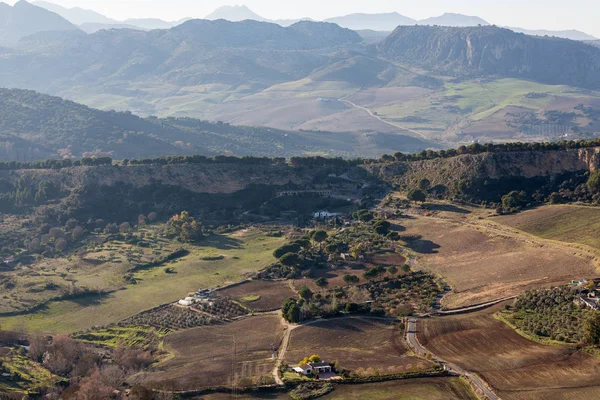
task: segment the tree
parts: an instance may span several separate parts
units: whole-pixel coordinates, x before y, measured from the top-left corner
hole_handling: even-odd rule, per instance
[[[282,315],[287,322],[296,323],[300,322],[300,308],[296,300],[291,298],[289,298],[284,301],[282,308]]]
[[[192,218],[191,220],[183,224],[181,228],[180,236],[180,240],[184,242],[192,243],[198,241],[204,237],[203,232],[203,226],[198,222]]]
[[[199,240],[203,237],[203,227],[201,223],[196,221],[187,211],[182,211],[181,213],[174,216],[167,222],[167,229],[170,235],[178,236],[181,241],[186,242],[193,242]]]
[[[279,260],[280,263],[285,266],[290,267],[294,267],[299,265],[300,263],[300,258],[298,254],[292,253],[286,253],[286,254],[282,256]]]
[[[107,234],[115,234],[119,232],[119,226],[115,223],[110,223],[108,224],[107,224],[104,230],[104,233]]]
[[[391,227],[391,223],[389,221],[383,220],[378,220],[373,226],[375,232],[381,235],[387,235],[389,232]]]
[[[55,241],[55,248],[58,252],[63,253],[68,249],[68,245],[67,241],[63,238],[60,238]]]
[[[82,238],[84,233],[84,229],[80,226],[78,226],[74,228],[72,234],[72,238],[74,241],[78,241]]]
[[[119,232],[122,233],[127,233],[131,232],[132,228],[130,223],[128,222],[123,222],[119,227]]]
[[[359,282],[359,277],[355,275],[346,274],[345,276],[344,274],[343,280],[348,284],[354,284]]]
[[[388,273],[392,274],[393,275],[397,274],[398,272],[398,268],[394,266],[392,266],[388,268]]]
[[[322,243],[323,242],[328,238],[328,235],[326,231],[322,230],[319,230],[311,232],[311,237],[314,242],[319,244],[319,248],[321,249]]]
[[[596,193],[600,192],[600,170],[598,170],[591,173],[587,182],[587,186],[590,192],[595,193]]]
[[[362,209],[364,210],[360,210],[353,213],[353,218],[355,218],[363,222],[368,222],[374,219],[373,215],[370,211]]]
[[[298,294],[299,292],[300,297],[306,300],[310,299],[311,298],[313,294],[311,290],[308,287],[304,286],[300,288]]]
[[[584,330],[584,340],[586,344],[591,345],[598,345],[600,342],[600,312],[594,312],[585,320],[583,328]]]
[[[320,277],[315,281],[316,285],[320,287],[324,287],[328,285],[328,282],[326,278]]]
[[[418,189],[412,189],[408,192],[407,197],[410,201],[417,202],[425,202],[426,198],[427,198],[425,193],[422,190]]]
[[[504,211],[508,212],[512,212],[519,211],[523,207],[527,205],[527,196],[526,192],[522,191],[518,192],[519,191],[512,191],[506,195],[502,197],[502,207]]]
[[[419,189],[425,191],[429,190],[431,183],[428,179],[424,178],[419,181],[418,186]]]
[[[286,244],[280,247],[273,252],[274,257],[276,258],[280,258],[284,255],[288,253],[295,253],[295,254],[299,253],[301,249],[301,245],[297,243],[289,243],[291,244]]]

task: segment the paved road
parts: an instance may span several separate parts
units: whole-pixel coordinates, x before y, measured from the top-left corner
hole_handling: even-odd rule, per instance
[[[464,376],[467,379],[491,400],[501,400],[486,384],[482,379],[475,375],[470,373],[456,365],[441,359],[430,352],[418,341],[417,334],[417,319],[413,318],[409,318],[408,322],[406,338],[408,344],[417,354],[424,357],[425,356],[430,355],[432,361],[439,363],[448,371],[453,374]]]
[[[494,300],[492,301],[481,304],[465,307],[457,309],[445,310],[440,310],[435,313],[443,315],[449,315],[466,313],[476,311],[487,308],[505,301],[511,300],[519,297],[515,295],[516,296],[511,296]]]

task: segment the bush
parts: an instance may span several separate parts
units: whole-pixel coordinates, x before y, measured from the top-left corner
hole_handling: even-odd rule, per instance
[[[299,243],[289,243],[291,244],[286,244],[280,247],[273,252],[274,257],[279,259],[280,258],[286,254],[291,253],[295,254],[299,253],[302,247]]]

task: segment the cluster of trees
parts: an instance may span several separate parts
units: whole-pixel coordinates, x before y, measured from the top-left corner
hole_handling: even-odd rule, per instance
[[[536,143],[523,143],[519,142],[495,144],[491,143],[480,144],[476,143],[466,146],[461,146],[456,149],[438,150],[425,150],[419,153],[411,154],[405,154],[398,152],[393,155],[384,155],[377,160],[359,158],[355,159],[331,158],[318,156],[292,157],[288,161],[283,157],[263,157],[245,156],[241,157],[220,155],[211,157],[199,155],[183,156],[167,156],[134,160],[123,159],[120,165],[164,165],[187,164],[222,164],[261,165],[290,165],[294,167],[337,167],[346,168],[364,164],[370,164],[380,162],[411,161],[418,161],[453,157],[458,155],[469,154],[473,155],[491,152],[544,151],[589,148],[600,146],[600,138],[587,141],[567,141]],[[10,161],[6,162],[0,162],[0,170],[41,169],[57,169],[81,166],[92,166],[113,165],[114,163],[111,157],[85,157],[81,159],[70,158],[27,162]]]
[[[0,170],[17,170],[40,169],[58,169],[82,166],[95,166],[112,165],[113,161],[111,157],[85,157],[81,159],[73,159],[69,158],[65,159],[54,159],[26,162],[8,161],[0,162]]]
[[[510,319],[513,324],[527,332],[554,340],[572,343],[598,344],[600,339],[600,324],[596,325],[600,312],[595,311],[580,307],[573,302],[578,292],[575,288],[567,286],[561,286],[553,288],[529,291],[518,297],[515,301],[513,307],[513,313]]]
[[[37,388],[41,397],[51,400],[66,399],[77,400],[81,399],[92,400],[101,400],[113,397],[115,391],[122,388],[128,377],[147,367],[155,360],[150,350],[129,347],[120,342],[114,350],[106,349],[100,352],[93,348],[75,340],[67,335],[58,335],[50,337],[39,334],[26,335],[19,333],[0,330],[0,344],[12,348],[12,352],[7,358],[26,355],[31,361],[46,369],[64,380],[63,384],[47,387]],[[137,384],[132,390],[133,399],[140,400],[145,399],[149,400],[168,399],[172,397],[160,397]],[[28,381],[31,377],[18,371],[10,378],[17,384]],[[25,354],[20,345],[28,345],[28,350]]]
[[[577,140],[550,142],[512,142],[495,144],[493,143],[484,143],[486,144],[475,143],[468,146],[461,146],[456,149],[438,150],[440,151],[429,150],[425,150],[419,153],[411,154],[405,154],[398,152],[393,155],[383,155],[378,162],[411,161],[415,161],[430,160],[440,158],[448,158],[466,154],[477,155],[475,154],[489,153],[535,151],[564,150],[574,149],[591,148],[600,146],[600,138],[589,140]]]
[[[191,217],[188,211],[182,211],[181,213],[177,214],[170,218],[166,225],[167,234],[177,237],[181,242],[188,243],[196,242],[204,237],[203,230],[203,226],[200,222],[196,221],[194,217]]]
[[[0,178],[0,212],[5,213],[15,212],[28,207],[44,204],[49,201],[54,200],[63,195],[54,182],[45,180],[37,183],[25,177],[19,177],[14,183],[5,178]]]

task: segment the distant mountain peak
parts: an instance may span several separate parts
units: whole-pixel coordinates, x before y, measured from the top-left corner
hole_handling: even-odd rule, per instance
[[[20,0],[12,6],[5,6],[1,7],[2,15],[0,19],[0,45],[7,46],[15,46],[22,38],[39,32],[62,31],[67,31],[78,30],[78,28],[60,15],[48,10],[30,3],[24,0]]]
[[[257,14],[250,9],[245,5],[234,5],[232,6],[222,6],[217,9],[205,17],[206,19],[211,20],[223,19],[228,21],[237,22],[245,20],[268,21],[265,18]]]
[[[433,17],[418,21],[418,25],[436,25],[440,26],[461,27],[476,26],[480,25],[484,26],[487,25],[491,25],[487,21],[477,16],[472,16],[454,13],[445,13],[442,15],[437,17]]]

